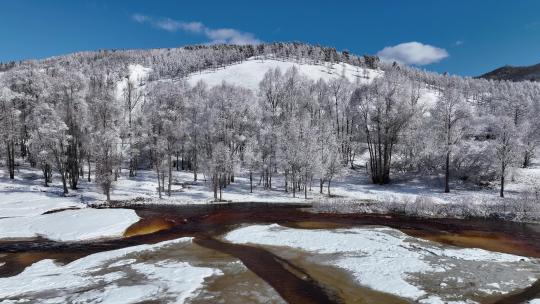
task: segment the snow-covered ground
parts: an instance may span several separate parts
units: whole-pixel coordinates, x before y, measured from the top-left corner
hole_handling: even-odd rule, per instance
[[[497,188],[480,188],[465,184],[456,183],[451,185],[451,193],[444,193],[444,176],[395,176],[391,184],[381,186],[372,184],[363,167],[356,170],[348,170],[346,175],[332,182],[331,189],[332,195],[347,199],[389,202],[410,202],[422,197],[434,203],[460,203],[477,204],[500,201]],[[0,203],[0,218],[6,217],[29,216],[39,215],[47,211],[68,208],[85,208],[87,203],[102,201],[106,198],[94,182],[87,182],[84,178],[79,181],[79,190],[71,191],[68,197],[61,197],[61,186],[59,178],[55,177],[50,187],[43,187],[43,181],[39,170],[22,166],[16,174],[16,179],[12,181],[5,177],[0,177],[0,192],[2,196]],[[141,198],[156,204],[163,203],[169,204],[188,203],[210,203],[213,199],[213,194],[209,186],[204,180],[204,175],[200,173],[198,182],[193,182],[193,172],[173,171],[173,179],[172,194],[170,198],[164,192],[162,201],[158,199],[156,173],[149,170],[140,170],[135,178],[126,177],[127,172],[123,171],[117,182],[114,183],[111,199],[124,201]],[[249,179],[245,172],[238,172],[234,182],[223,190],[223,199],[232,202],[305,202],[304,192],[296,193],[297,198],[293,198],[292,193],[284,191],[284,179],[279,175],[274,176],[272,190],[263,189],[259,182],[259,176],[255,175],[253,183],[253,193],[250,193]],[[519,198],[523,193],[540,189],[540,163],[535,161],[529,169],[518,168],[513,170],[506,183],[506,198]],[[308,200],[327,198],[326,183],[321,196],[319,192],[318,181],[314,180],[311,191],[308,191]],[[364,164],[360,158],[357,164]]]
[[[49,187],[43,187],[38,170],[24,167],[17,172],[15,181],[4,177],[0,177],[0,239],[15,238],[30,238],[39,236],[58,241],[76,241],[103,238],[120,237],[128,227],[140,219],[133,210],[125,209],[95,209],[87,208],[82,193],[87,189],[90,197],[100,197],[95,186],[78,190],[66,197],[61,196],[61,186],[58,179]]]
[[[64,241],[77,241],[101,238],[121,237],[126,229],[140,219],[132,209],[101,209],[83,208],[85,209],[67,210],[50,214],[36,215],[24,217],[17,217],[0,219],[0,239],[11,238],[31,238],[40,236],[51,240]]]
[[[194,296],[204,283],[205,278],[222,273],[217,269],[192,266],[189,262],[166,260],[156,263],[148,263],[137,260],[140,256],[157,254],[159,250],[170,248],[177,249],[191,245],[191,238],[181,238],[152,245],[142,245],[116,250],[93,254],[62,266],[51,260],[43,260],[32,265],[16,276],[7,278],[0,278],[0,299],[18,301],[26,303],[38,300],[49,303],[139,303],[143,301],[164,299],[170,302],[181,303],[189,297]]]
[[[7,217],[33,216],[42,214],[48,211],[70,208],[81,208],[85,206],[79,202],[79,198],[75,197],[71,197],[60,199],[58,195],[52,193],[44,192],[43,193],[39,187],[34,188],[30,187],[24,190],[12,189],[14,190],[5,189],[1,190],[0,209],[0,218]]]
[[[358,283],[376,290],[419,301],[430,303],[442,300],[456,299],[456,290],[469,295],[484,295],[504,293],[529,285],[536,280],[536,274],[540,267],[534,260],[514,255],[490,252],[480,249],[462,249],[442,246],[432,242],[411,237],[395,229],[371,227],[327,230],[308,230],[288,228],[274,224],[246,226],[228,233],[224,238],[233,243],[262,245],[280,256],[283,246],[309,252],[313,260],[344,269],[353,275]],[[438,286],[428,286],[436,282]]]
[[[232,84],[244,87],[256,92],[259,90],[259,84],[268,70],[278,68],[284,73],[289,69],[293,67],[297,68],[300,74],[304,74],[312,80],[316,81],[322,78],[326,81],[344,76],[350,81],[354,83],[358,82],[363,83],[370,82],[375,78],[380,76],[383,72],[378,70],[366,69],[350,65],[345,63],[333,64],[317,65],[309,63],[302,63],[290,61],[282,61],[274,59],[264,59],[264,60],[252,58],[240,63],[230,65],[218,70],[208,70],[199,72],[192,74],[188,77],[188,81],[191,85],[195,85],[198,81],[203,80],[210,86],[221,85],[223,81]]]

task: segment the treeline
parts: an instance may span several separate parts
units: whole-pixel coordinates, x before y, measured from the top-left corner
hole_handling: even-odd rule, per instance
[[[160,56],[139,57],[150,61],[155,73],[147,80],[120,78],[119,70],[126,71],[130,51],[122,51],[117,54],[83,53],[15,67],[0,75],[0,123],[6,168],[10,178],[14,178],[16,159],[21,159],[42,170],[45,185],[51,182],[54,171],[61,177],[64,193],[77,188],[80,178],[97,181],[109,199],[112,186],[122,173],[134,177],[141,168],[152,168],[156,172],[159,194],[171,195],[174,170],[191,170],[195,181],[202,177],[209,182],[216,200],[221,200],[221,190],[234,181],[235,175],[242,169],[248,174],[252,185],[258,183],[268,189],[276,187],[274,176],[284,176],[284,189],[294,196],[301,191],[306,196],[313,183],[330,195],[332,182],[349,168],[357,169],[359,155],[369,153],[369,160],[364,164],[374,184],[390,183],[392,175],[401,172],[445,174],[445,190],[449,192],[451,179],[460,179],[480,184],[500,177],[500,196],[504,195],[505,174],[514,166],[529,166],[540,140],[540,85],[528,82],[494,82],[439,75],[396,65],[376,63],[385,73],[367,85],[341,77],[328,81],[311,79],[294,68],[287,71],[268,70],[257,92],[226,84],[210,88],[202,81],[192,87],[181,77],[167,73],[166,65],[152,61],[166,55],[166,50],[151,50]],[[346,61],[367,66],[369,59],[300,44],[275,44],[261,46],[206,46],[175,49],[171,52],[193,52],[194,62],[205,62],[205,56],[230,58],[211,63],[212,67],[260,55],[299,57],[294,60]],[[89,56],[98,56],[91,66]]]
[[[0,71],[16,68],[27,68],[46,69],[60,67],[67,69],[75,69],[87,75],[98,69],[104,74],[120,79],[128,73],[126,67],[130,64],[139,64],[145,66],[152,67],[153,72],[149,80],[154,80],[166,78],[181,78],[190,74],[205,69],[216,69],[254,57],[261,56],[287,60],[294,59],[300,61],[309,61],[317,63],[332,62],[343,62],[358,66],[364,66],[375,69],[380,63],[378,57],[366,55],[359,57],[346,50],[338,51],[334,48],[318,46],[295,42],[277,42],[257,45],[229,45],[225,44],[207,45],[196,45],[177,48],[122,50],[103,50],[87,52],[80,52],[67,55],[53,57],[40,61],[28,61],[0,63]]]

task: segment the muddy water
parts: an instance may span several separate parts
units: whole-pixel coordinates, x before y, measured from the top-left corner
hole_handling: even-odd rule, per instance
[[[317,214],[310,212],[306,205],[230,204],[213,206],[209,205],[172,208],[134,208],[142,220],[128,229],[124,239],[77,243],[60,243],[47,240],[9,241],[0,242],[0,263],[5,263],[0,269],[0,276],[5,277],[16,275],[32,264],[43,259],[54,259],[61,263],[67,263],[93,253],[141,244],[151,244],[186,236],[195,237],[194,243],[215,253],[239,260],[253,273],[270,285],[288,303],[406,303],[403,299],[356,286],[346,274],[331,267],[311,264],[298,253],[289,255],[285,260],[260,247],[231,244],[221,241],[219,237],[241,225],[275,223],[289,227],[307,229],[327,229],[373,225],[381,225],[401,230],[409,235],[455,246],[482,248],[488,250],[540,258],[540,226],[480,220],[421,219],[396,216]],[[485,303],[516,303],[540,296],[540,282],[504,298],[486,299]],[[229,281],[216,280],[206,289],[215,292],[226,289],[233,297],[234,289]]]

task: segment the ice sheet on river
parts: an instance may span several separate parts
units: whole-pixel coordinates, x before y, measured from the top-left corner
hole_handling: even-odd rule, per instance
[[[324,230],[309,230],[288,228],[275,224],[270,225],[256,225],[240,228],[225,235],[226,240],[235,243],[246,244],[250,243],[266,246],[285,246],[309,252],[311,257],[322,263],[333,265],[346,270],[362,285],[381,291],[412,299],[433,302],[438,299],[439,292],[445,288],[459,290],[467,295],[469,287],[472,293],[479,289],[484,293],[507,292],[513,289],[531,284],[535,274],[526,267],[535,267],[530,259],[514,255],[491,252],[480,249],[463,249],[441,245],[411,237],[395,229],[378,227]],[[279,248],[272,247],[268,248],[276,254],[280,254]],[[445,298],[445,300],[465,300],[462,298]],[[499,288],[493,288],[495,282]]]

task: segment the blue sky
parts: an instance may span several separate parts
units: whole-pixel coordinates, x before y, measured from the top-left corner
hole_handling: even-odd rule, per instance
[[[77,51],[116,48],[142,48],[171,47],[216,41],[234,42],[265,41],[299,41],[335,47],[339,50],[347,49],[357,54],[376,54],[418,65],[429,70],[474,76],[506,64],[525,65],[540,63],[540,1],[531,0],[497,1],[388,0],[384,1],[280,1],[140,1],[136,0],[104,1],[52,1],[0,0],[0,61],[40,58]]]

